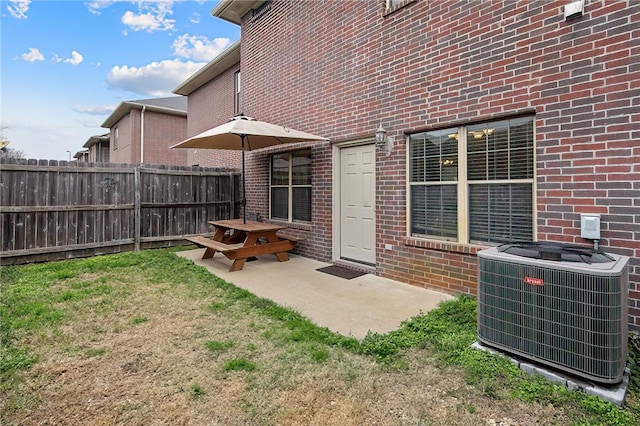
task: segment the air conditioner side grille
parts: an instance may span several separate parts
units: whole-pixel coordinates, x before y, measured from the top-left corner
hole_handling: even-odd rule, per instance
[[[479,256],[478,297],[478,337],[481,342],[551,366],[585,378],[603,383],[616,383],[622,379],[627,357],[627,279],[625,274],[607,276],[602,274],[578,273],[574,271],[522,263],[513,263]]]

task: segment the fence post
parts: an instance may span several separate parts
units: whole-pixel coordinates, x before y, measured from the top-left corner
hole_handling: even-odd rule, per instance
[[[134,251],[140,251],[141,227],[141,173],[140,166],[136,166],[134,169]]]

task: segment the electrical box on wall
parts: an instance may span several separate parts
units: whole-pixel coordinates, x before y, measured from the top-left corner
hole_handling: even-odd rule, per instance
[[[586,239],[599,240],[600,238],[600,214],[591,213],[587,214],[582,213],[581,216],[581,237]]]

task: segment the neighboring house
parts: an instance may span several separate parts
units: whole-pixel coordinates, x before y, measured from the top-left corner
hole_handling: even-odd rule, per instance
[[[173,97],[137,100],[121,102],[101,126],[110,130],[110,163],[139,163],[183,166],[187,165],[187,150],[171,150],[169,147],[185,139],[187,134],[187,98],[181,96]]]
[[[83,150],[75,153],[73,157],[76,161],[81,162],[89,162],[89,150]]]
[[[562,9],[569,1],[469,1],[385,0],[326,2],[221,0],[211,14],[241,26],[242,109],[245,115],[331,138],[331,143],[316,143],[306,148],[284,146],[248,154],[248,211],[260,212],[266,219],[283,224],[307,238],[300,243],[301,254],[322,260],[352,265],[406,283],[464,293],[476,293],[478,249],[513,240],[548,240],[592,244],[580,237],[580,213],[601,214],[601,249],[630,256],[629,322],[632,328],[640,329],[640,125],[640,2],[587,0],[582,16],[566,20]],[[387,130],[379,149],[374,142],[377,128]]]
[[[187,137],[193,136],[224,123],[241,112],[240,99],[240,43],[236,42],[201,69],[172,91],[173,93],[186,96],[188,101]],[[241,153],[237,151],[202,149],[195,150],[184,150],[187,154],[187,164],[209,167],[241,168]]]
[[[79,161],[98,162],[109,162],[110,156],[110,136],[108,132],[107,134],[96,136],[91,136],[83,146],[83,147],[88,149],[84,153],[84,159],[78,159]]]

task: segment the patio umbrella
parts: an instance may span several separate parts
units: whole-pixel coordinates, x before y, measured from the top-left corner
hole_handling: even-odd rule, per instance
[[[189,138],[171,147],[172,148],[196,148],[205,149],[242,150],[243,219],[246,224],[246,194],[245,171],[245,151],[250,151],[281,144],[309,141],[329,141],[326,138],[253,119],[243,115],[232,117],[228,122]]]

